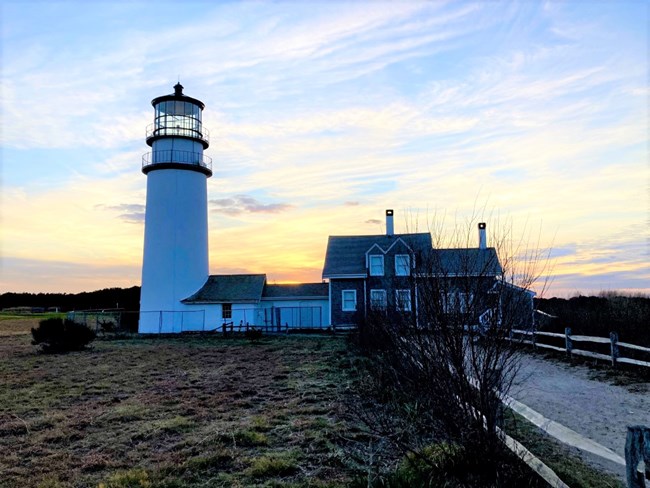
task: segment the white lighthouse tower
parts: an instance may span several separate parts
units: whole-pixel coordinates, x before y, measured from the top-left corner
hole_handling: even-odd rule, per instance
[[[207,207],[207,179],[212,175],[211,159],[202,153],[209,145],[208,131],[202,125],[202,112],[204,105],[201,101],[183,94],[183,86],[178,82],[173,94],[157,97],[151,102],[155,110],[154,123],[147,127],[146,142],[153,150],[143,156],[142,171],[147,177],[145,228],[139,329],[139,333],[161,333],[200,329],[203,325],[203,316],[180,302],[199,289],[207,280],[209,272]]]

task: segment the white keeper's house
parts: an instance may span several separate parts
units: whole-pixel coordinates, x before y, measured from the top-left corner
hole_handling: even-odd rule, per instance
[[[139,332],[152,334],[221,329],[224,324],[263,326],[267,328],[324,328],[340,326],[353,326],[366,317],[369,311],[377,308],[411,317],[418,324],[418,289],[416,280],[411,279],[423,258],[433,259],[443,277],[476,275],[477,279],[487,279],[484,286],[486,293],[498,286],[502,269],[495,249],[487,246],[484,223],[480,224],[476,248],[456,249],[433,249],[431,235],[427,233],[394,234],[393,210],[386,210],[386,233],[381,235],[331,236],[328,242],[321,283],[269,284],[265,274],[209,275],[207,179],[212,176],[212,160],[203,153],[209,146],[209,133],[202,123],[203,102],[183,94],[183,87],[179,82],[174,88],[174,93],[153,99],[154,121],[146,130],[146,141],[152,151],[143,156],[142,171],[147,177],[145,229],[139,325]],[[524,291],[524,317],[531,317],[533,292]]]

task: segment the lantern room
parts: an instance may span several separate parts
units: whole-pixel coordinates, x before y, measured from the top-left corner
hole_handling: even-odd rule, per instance
[[[155,98],[151,102],[155,110],[154,123],[148,126],[146,132],[146,143],[152,147],[152,152],[144,155],[142,169],[145,174],[152,170],[169,168],[194,170],[204,173],[208,176],[212,174],[210,158],[203,155],[203,150],[209,147],[209,132],[202,124],[202,112],[205,106],[201,101],[183,94],[183,87],[179,82],[174,88],[174,93]]]

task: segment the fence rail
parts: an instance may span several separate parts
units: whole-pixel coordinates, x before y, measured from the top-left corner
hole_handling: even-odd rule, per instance
[[[267,334],[280,333],[289,334],[290,332],[303,331],[340,332],[348,332],[352,329],[348,327],[339,327],[327,325],[313,325],[299,326],[286,324],[263,324],[259,325],[241,322],[236,324],[234,321],[223,322],[224,323],[205,332],[222,332],[223,334],[234,333],[242,333],[254,330],[261,331]]]
[[[511,332],[510,340],[533,345],[533,346],[563,352],[570,356],[575,355],[608,361],[615,367],[619,363],[621,363],[650,368],[650,362],[621,356],[620,352],[620,348],[626,348],[650,354],[650,348],[634,344],[618,341],[618,334],[612,331],[609,338],[581,335],[573,335],[570,328],[566,328],[564,334],[560,333],[514,329]],[[574,347],[574,342],[578,342],[602,344],[610,344],[610,354],[606,354],[580,349]],[[546,337],[561,338],[565,340],[565,347],[560,347],[538,341],[538,337]],[[514,336],[519,334],[520,338]]]

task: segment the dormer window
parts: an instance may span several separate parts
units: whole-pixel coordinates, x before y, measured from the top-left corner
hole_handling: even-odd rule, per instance
[[[395,276],[410,276],[410,256],[407,254],[396,254],[395,257]]]
[[[369,255],[369,272],[370,276],[384,276],[384,255]]]

